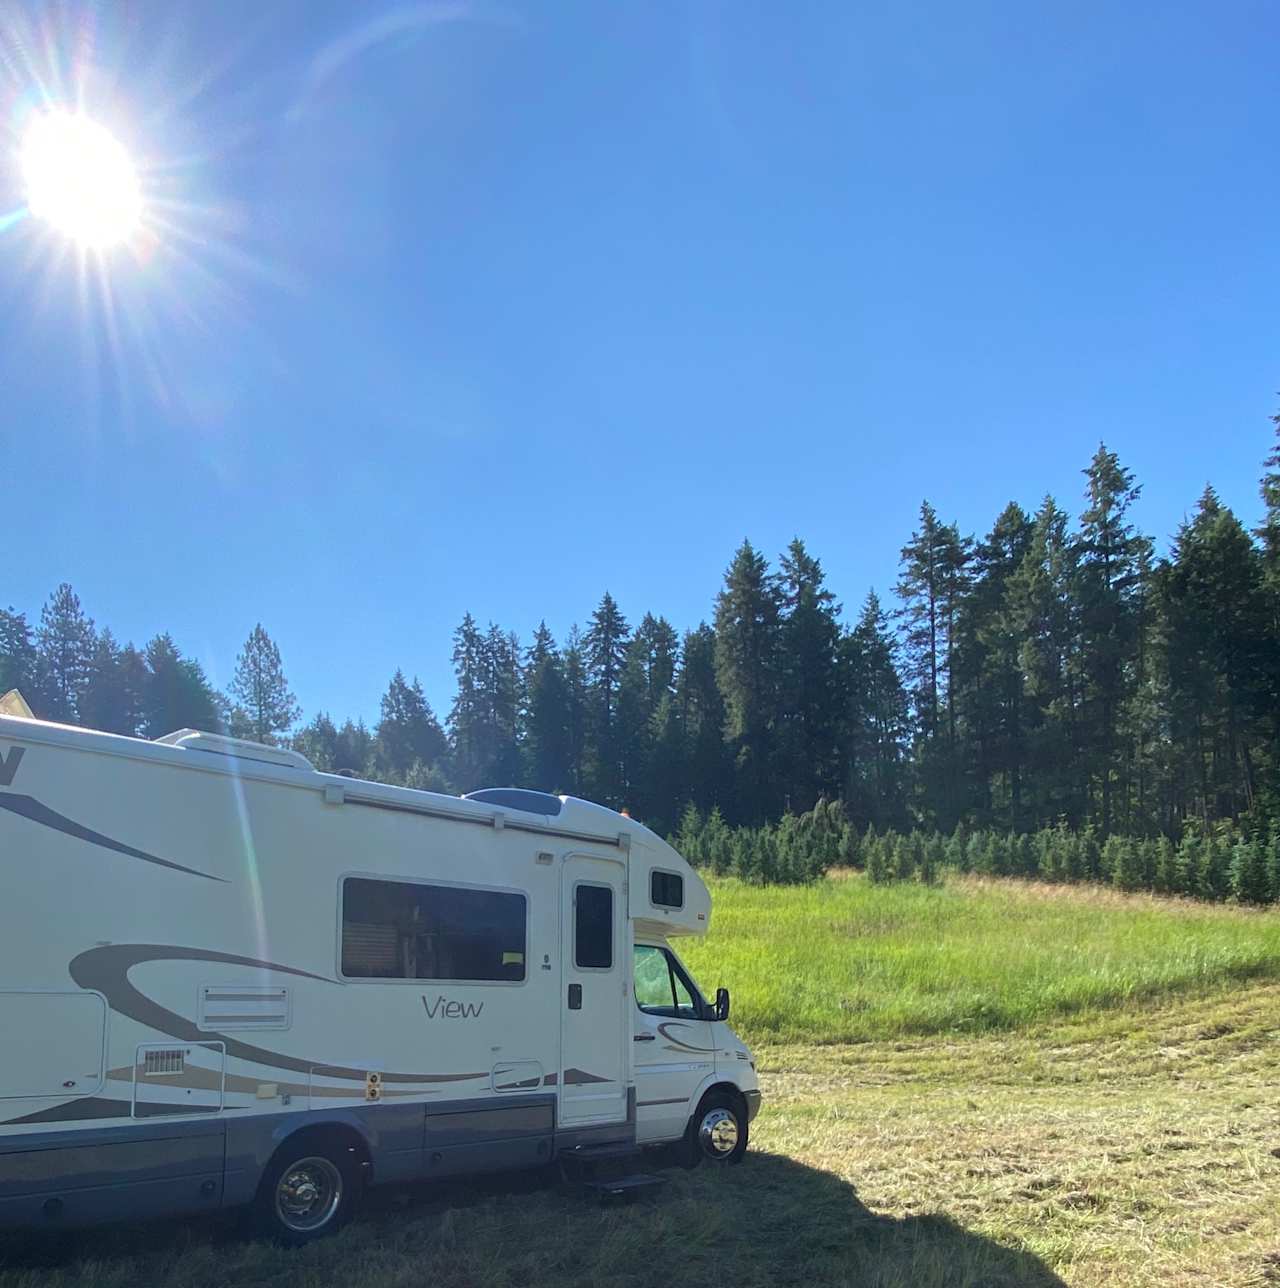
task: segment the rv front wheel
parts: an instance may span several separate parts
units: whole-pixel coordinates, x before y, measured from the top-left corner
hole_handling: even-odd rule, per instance
[[[256,1206],[258,1225],[264,1233],[282,1243],[297,1246],[334,1232],[349,1219],[356,1197],[358,1175],[349,1150],[341,1145],[310,1141],[284,1145],[263,1179]]]
[[[718,1165],[735,1164],[741,1161],[748,1144],[748,1118],[741,1097],[727,1091],[710,1091],[703,1099],[690,1120],[682,1146],[683,1160],[686,1166],[695,1167],[704,1161]]]

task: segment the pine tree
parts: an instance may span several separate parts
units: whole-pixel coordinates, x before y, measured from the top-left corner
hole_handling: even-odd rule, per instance
[[[300,717],[300,708],[287,683],[279,649],[259,622],[250,634],[237,660],[236,669],[230,685],[230,694],[237,704],[232,716],[233,732],[265,743],[273,742],[277,735],[285,735]]]
[[[920,881],[925,884],[936,884],[941,878],[941,870],[945,861],[945,843],[941,833],[933,831],[925,839],[923,848],[921,852],[918,873]]]
[[[901,551],[901,572],[896,590],[902,602],[907,677],[919,732],[917,750],[922,804],[938,813],[944,826],[951,827],[961,814],[959,750],[956,693],[952,680],[957,646],[956,625],[967,583],[972,540],[961,537],[956,525],[943,525],[927,500],[920,508],[920,526]]]
[[[1271,418],[1275,429],[1275,446],[1263,465],[1265,470],[1260,483],[1260,493],[1264,507],[1264,517],[1257,531],[1262,547],[1274,610],[1280,614],[1280,413]],[[1273,620],[1276,628],[1280,630],[1280,615]]]
[[[1259,748],[1267,741],[1262,719],[1267,711],[1269,615],[1265,597],[1263,560],[1235,515],[1220,503],[1212,488],[1206,488],[1194,518],[1179,529],[1171,560],[1160,576],[1160,594],[1166,623],[1164,648],[1173,736],[1179,745],[1177,762],[1190,772],[1184,786],[1202,819],[1236,817],[1252,808],[1257,796],[1256,770]]]
[[[588,732],[588,715],[589,687],[581,635],[575,624],[570,630],[563,655],[566,701],[565,716],[569,750],[568,775],[568,791],[580,794],[585,793]]]
[[[79,723],[81,704],[90,679],[97,639],[92,620],[85,615],[78,597],[68,583],[62,583],[52,594],[42,610],[40,626],[36,634],[41,695],[44,706],[43,715],[53,721],[70,724]]]
[[[348,718],[338,730],[333,753],[335,771],[345,771],[370,778],[374,773],[375,745],[373,736],[362,720],[352,721]]]
[[[1029,711],[1020,656],[1022,641],[1017,621],[1016,577],[1030,550],[1034,524],[1020,506],[1011,502],[1001,513],[989,534],[974,548],[969,592],[962,601],[957,621],[954,677],[966,754],[974,776],[972,806],[980,822],[988,826],[999,819],[1014,831],[1024,825],[1023,785],[1028,766],[1027,730]]]
[[[1194,882],[1191,892],[1201,898],[1215,901],[1225,899],[1230,892],[1230,848],[1216,832],[1211,831],[1203,839],[1199,847],[1199,865],[1192,878]]]
[[[717,682],[724,699],[726,715],[724,730],[733,758],[735,781],[735,813],[740,820],[754,823],[780,813],[786,801],[775,773],[779,691],[779,628],[781,604],[779,587],[764,558],[745,540],[726,571],[724,588],[717,595],[715,619],[715,658]]]
[[[670,713],[678,655],[678,636],[666,620],[646,613],[628,644],[618,690],[616,726],[625,799],[636,816],[661,823],[672,821],[675,813],[674,800],[660,792],[655,779],[663,774],[656,746],[658,709],[664,702],[669,705],[665,733],[669,740],[677,735]],[[666,778],[665,791],[673,786]]]
[[[524,779],[532,786],[545,791],[567,792],[571,789],[573,752],[568,689],[563,662],[551,633],[542,621],[536,631],[525,661]]]
[[[405,780],[415,765],[442,770],[447,752],[447,740],[417,677],[410,684],[398,668],[381,701],[379,723],[375,731],[377,768],[381,774],[400,781]]]
[[[707,817],[703,833],[703,848],[712,871],[715,875],[722,875],[734,869],[733,842],[733,834],[726,824],[718,807],[713,807]]]
[[[145,659],[131,643],[120,649],[110,630],[105,627],[96,639],[80,707],[80,721],[85,727],[130,736],[138,735],[146,725],[146,693],[149,680]]]
[[[339,766],[337,752],[338,731],[328,713],[322,711],[295,733],[291,741],[291,747],[306,757],[321,772],[331,772],[348,766]]]
[[[1039,875],[1037,856],[1030,834],[1025,833],[1011,833],[1010,838],[1010,871],[1012,875],[1033,878]]]
[[[994,857],[991,846],[992,834],[988,832],[974,832],[968,839],[965,852],[965,870],[982,875],[992,875],[994,867]]]
[[[971,855],[969,845],[969,836],[960,824],[949,836],[946,843],[947,865],[953,870],[963,874],[971,871]]]
[[[1280,823],[1273,823],[1270,836],[1266,844],[1266,867],[1268,875],[1268,886],[1270,902],[1280,902]]]
[[[1177,867],[1180,879],[1179,892],[1198,898],[1202,893],[1201,887],[1204,841],[1197,826],[1191,825],[1185,830],[1179,842]]]
[[[1257,837],[1240,836],[1233,847],[1230,870],[1231,892],[1239,902],[1260,905],[1270,902],[1272,897],[1270,872],[1266,847]]]
[[[713,630],[704,623],[685,634],[681,647],[673,715],[683,748],[684,789],[703,811],[728,802],[730,774],[729,754],[724,735],[726,713],[715,670],[715,638]]]
[[[488,769],[488,781],[498,785],[512,785],[518,780],[520,761],[518,718],[523,700],[519,642],[517,636],[491,623],[485,638],[484,655],[486,670],[486,699],[492,751]]]
[[[593,798],[610,805],[623,805],[624,783],[623,745],[618,716],[619,690],[626,660],[630,629],[612,596],[606,591],[591,618],[582,642],[589,686],[588,695],[587,728],[589,738],[587,764]]]
[[[708,857],[706,853],[703,839],[704,821],[696,805],[690,802],[685,807],[682,813],[678,830],[672,841],[674,848],[694,867],[708,867]]]
[[[452,658],[456,680],[456,690],[448,721],[452,758],[459,787],[464,793],[492,783],[488,773],[494,757],[491,714],[487,697],[488,663],[485,638],[471,614],[467,613],[454,633]]]
[[[1079,703],[1074,662],[1077,636],[1075,595],[1077,551],[1068,534],[1068,517],[1050,496],[1045,498],[1036,515],[1027,552],[1017,570],[1010,575],[1006,589],[1010,626],[1019,643],[1019,668],[1023,677],[1026,757],[1031,799],[1022,801],[1024,820],[1046,824],[1064,818],[1073,825],[1084,823],[1087,805],[1080,775]]]
[[[651,720],[651,757],[645,790],[645,821],[660,833],[670,826],[689,797],[692,789],[689,772],[689,745],[679,702],[675,696],[667,695],[662,698]]]
[[[0,697],[12,689],[18,689],[33,706],[42,706],[38,691],[37,654],[31,628],[25,615],[10,609],[0,611]]]
[[[155,636],[147,645],[144,652],[146,670],[142,695],[144,736],[153,739],[181,729],[193,729],[210,732],[223,727],[219,697],[209,683],[199,662],[182,656],[168,633]]]
[[[1103,863],[1112,883],[1118,888],[1125,891],[1135,891],[1144,888],[1146,876],[1139,844],[1131,838],[1112,835],[1104,846]]]
[[[908,697],[897,668],[897,646],[878,598],[872,590],[866,597],[857,626],[840,641],[842,708],[841,754],[845,765],[844,799],[853,818],[868,825],[901,826],[906,822],[907,746],[909,735]]]
[[[823,793],[837,793],[842,786],[839,761],[842,672],[839,655],[840,634],[839,608],[832,593],[826,588],[822,567],[798,538],[792,541],[781,560],[781,617],[779,635],[779,711],[778,752],[780,769],[790,786],[791,806],[799,811],[809,810]]]
[[[1097,791],[1098,820],[1104,835],[1112,830],[1117,791],[1125,785],[1121,782],[1122,758],[1118,733],[1126,708],[1136,689],[1139,604],[1143,571],[1150,556],[1150,540],[1136,532],[1129,515],[1142,490],[1114,453],[1101,444],[1086,472],[1088,505],[1081,517],[1078,542],[1077,587],[1081,634],[1078,667],[1086,725],[1086,762]]]
[[[1177,848],[1168,836],[1158,838],[1153,887],[1159,893],[1169,895],[1184,893],[1185,885]]]

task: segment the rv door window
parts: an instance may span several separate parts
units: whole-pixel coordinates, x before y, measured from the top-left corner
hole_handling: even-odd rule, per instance
[[[613,890],[607,886],[579,884],[575,892],[575,964],[580,968],[610,969],[613,963]]]
[[[342,974],[348,978],[495,981],[519,982],[525,980],[526,902],[523,894],[492,890],[351,877],[342,886]]]

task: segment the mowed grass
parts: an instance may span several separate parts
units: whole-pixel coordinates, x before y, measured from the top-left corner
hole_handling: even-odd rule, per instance
[[[1214,996],[1112,1011],[1103,1021],[1074,1021],[1030,1032],[862,1043],[764,1046],[756,1052],[766,1097],[743,1165],[723,1172],[666,1170],[667,1186],[630,1204],[601,1204],[565,1191],[549,1173],[373,1190],[353,1225],[325,1243],[294,1251],[243,1238],[233,1220],[159,1224],[36,1238],[0,1235],[0,1288],[421,1288],[774,1288],[1152,1288],[1259,1288],[1280,1283],[1279,983],[1251,983]]]
[[[713,880],[713,925],[704,941],[681,940],[677,946],[707,994],[723,983],[733,992],[733,1025],[749,1041],[843,1043],[902,1036],[1000,1031],[1255,979],[1280,978],[1280,913],[1086,889],[957,877],[936,888],[910,884],[876,885],[859,876],[838,876],[809,887],[754,887],[733,879]]]

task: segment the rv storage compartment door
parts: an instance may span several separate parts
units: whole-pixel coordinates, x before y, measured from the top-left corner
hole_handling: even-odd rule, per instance
[[[103,1084],[107,1006],[101,995],[89,992],[0,992],[0,1098],[72,1097],[96,1093]]]

